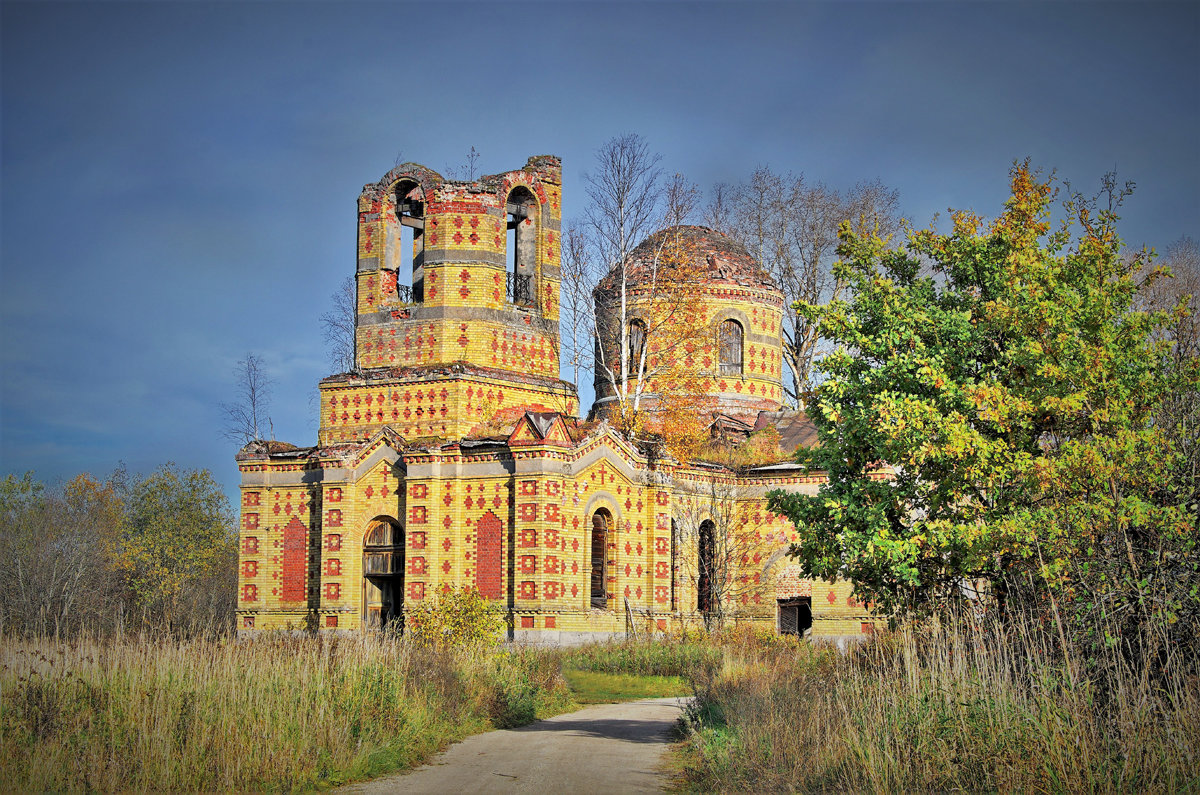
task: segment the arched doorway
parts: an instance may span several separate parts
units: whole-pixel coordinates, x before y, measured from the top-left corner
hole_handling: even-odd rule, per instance
[[[388,517],[379,517],[371,521],[364,536],[363,551],[363,622],[366,629],[376,631],[388,629],[398,630],[402,629],[404,558],[404,543],[403,530],[395,520]]]
[[[697,609],[704,614],[713,611],[714,605],[713,593],[716,581],[715,560],[715,524],[710,520],[706,520],[700,525],[698,544],[698,574]]]
[[[602,508],[593,513],[591,541],[591,558],[590,603],[593,608],[604,609],[607,605],[606,581],[607,577],[607,556],[608,536],[612,523],[611,513]]]

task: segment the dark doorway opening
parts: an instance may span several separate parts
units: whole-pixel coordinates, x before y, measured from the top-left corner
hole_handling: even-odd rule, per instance
[[[364,537],[363,554],[364,594],[364,628],[376,631],[388,630],[397,632],[403,630],[404,545],[403,530],[395,520],[388,518],[372,520]]]
[[[778,600],[779,621],[778,625],[780,634],[787,635],[795,635],[803,637],[812,627],[811,597],[798,597]]]

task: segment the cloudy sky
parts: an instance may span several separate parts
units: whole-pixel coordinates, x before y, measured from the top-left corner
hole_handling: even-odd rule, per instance
[[[400,155],[442,171],[476,147],[482,174],[519,168],[532,153],[563,157],[566,218],[582,211],[582,179],[598,147],[613,136],[636,131],[663,155],[665,169],[684,173],[702,187],[737,181],[762,164],[841,187],[875,177],[900,191],[903,211],[921,223],[952,206],[994,215],[1001,208],[1009,165],[1020,157],[1092,191],[1109,170],[1138,184],[1123,216],[1126,242],[1163,247],[1184,235],[1200,236],[1200,3],[832,3],[570,3],[5,2],[0,16],[0,474],[33,470],[50,484],[82,471],[105,474],[121,461],[138,473],[168,461],[210,469],[232,495],[235,490],[234,444],[222,438],[219,404],[234,390],[231,369],[249,350],[260,354],[277,383],[271,413],[277,438],[303,445],[316,442],[315,384],[329,369],[318,321],[339,281],[354,271],[355,201],[363,184],[379,179]]]

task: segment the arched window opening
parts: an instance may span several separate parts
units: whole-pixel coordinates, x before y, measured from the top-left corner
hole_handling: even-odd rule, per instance
[[[672,612],[678,610],[678,590],[677,586],[678,578],[678,527],[676,521],[672,518],[671,523],[670,554],[670,608]]]
[[[629,323],[628,334],[628,370],[629,378],[635,380],[638,376],[641,360],[646,344],[646,326],[643,321],[635,319]]]
[[[394,270],[390,278],[395,278],[397,297],[400,303],[419,303],[423,301],[424,211],[424,193],[417,183],[410,181],[402,181],[397,184],[395,195],[398,225],[396,231],[396,255],[393,259]]]
[[[593,516],[593,520],[591,544],[591,578],[590,599],[591,607],[605,609],[607,602],[607,593],[606,588],[608,535],[611,524],[611,517],[607,510],[599,509]]]
[[[726,320],[719,326],[719,369],[721,375],[740,375],[743,371],[743,340],[744,336],[741,324],[734,320]]]
[[[698,578],[697,609],[704,614],[712,611],[714,607],[714,587],[716,582],[715,559],[715,524],[710,520],[705,520],[699,528],[698,551]]]
[[[532,306],[534,302],[534,278],[536,271],[539,207],[534,194],[525,187],[518,187],[510,193],[505,208],[507,223],[506,258],[506,292],[508,303],[519,306]]]
[[[403,529],[392,519],[381,516],[370,523],[364,536],[363,550],[364,602],[364,627],[369,630],[402,629],[404,562],[405,558]]]

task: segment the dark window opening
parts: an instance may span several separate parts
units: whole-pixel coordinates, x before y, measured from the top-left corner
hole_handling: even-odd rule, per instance
[[[628,374],[630,379],[636,380],[640,371],[641,361],[646,346],[646,324],[640,320],[634,320],[629,323],[628,332]]]
[[[527,188],[517,187],[509,196],[505,208],[507,224],[506,243],[506,295],[509,303],[520,306],[534,306],[534,280],[537,264],[538,221],[540,208],[534,195]]]
[[[719,330],[719,367],[721,375],[740,375],[743,371],[743,340],[744,336],[741,324],[733,320],[727,320],[721,323]]]
[[[701,613],[710,613],[714,608],[714,592],[716,583],[715,556],[715,524],[710,520],[705,520],[701,525],[699,530],[698,553],[698,561],[699,573],[698,579],[697,608]]]
[[[795,635],[803,637],[812,627],[811,597],[799,597],[795,598],[778,600],[779,622],[779,633],[785,635]]]
[[[609,513],[602,508],[593,515],[593,522],[591,542],[591,566],[590,599],[591,607],[605,609],[607,602],[607,593],[606,589],[608,533],[611,524]]]
[[[670,553],[670,609],[673,611],[678,610],[678,591],[677,587],[678,575],[678,555],[677,551],[678,531],[676,520],[672,519],[671,524]]]
[[[396,212],[398,223],[395,242],[397,251],[393,263],[397,297],[400,303],[423,303],[424,219],[424,195],[419,185],[412,182],[400,182],[396,190]]]
[[[369,630],[388,630],[397,631],[403,628],[402,616],[405,554],[402,528],[393,520],[384,518],[372,521],[364,537],[363,549],[364,603],[364,627]]]

